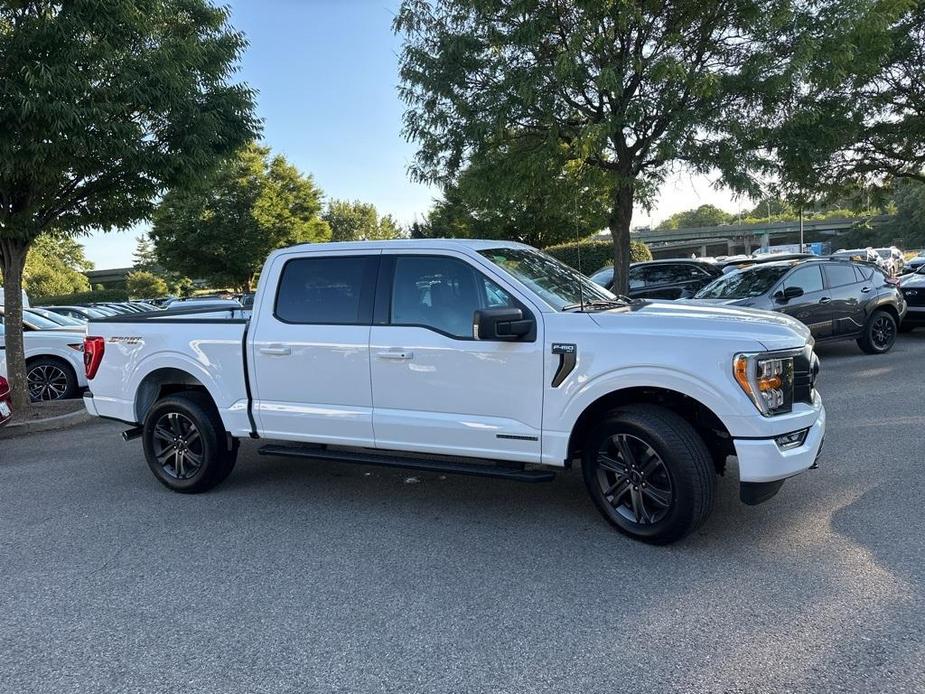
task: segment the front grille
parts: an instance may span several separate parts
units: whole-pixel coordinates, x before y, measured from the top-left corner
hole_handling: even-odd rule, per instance
[[[812,347],[807,345],[802,352],[794,357],[794,402],[812,404],[814,385],[818,369],[818,360],[814,355]]]
[[[925,287],[917,287],[913,288],[902,289],[904,296],[908,304],[912,306],[925,306]]]

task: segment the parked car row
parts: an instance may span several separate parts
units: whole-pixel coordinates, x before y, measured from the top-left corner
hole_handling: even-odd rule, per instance
[[[854,339],[863,351],[870,354],[884,353],[892,348],[901,326],[914,327],[925,322],[925,308],[918,305],[906,325],[908,296],[925,304],[925,288],[919,289],[919,279],[912,279],[904,289],[880,263],[858,261],[836,255],[823,257],[806,254],[768,255],[756,258],[735,258],[719,263],[693,259],[658,260],[631,264],[629,275],[629,297],[636,299],[662,299],[763,309],[788,314],[807,325],[816,341]],[[592,275],[592,279],[606,288],[613,286],[613,267],[607,267]]]
[[[75,306],[51,306],[37,307],[31,306],[24,308],[22,322],[26,362],[26,376],[28,392],[33,402],[76,398],[86,386],[83,359],[83,337],[87,321],[125,314],[139,314],[157,310],[154,306],[141,302],[115,302]],[[5,348],[5,309],[0,305],[0,374],[6,374]]]

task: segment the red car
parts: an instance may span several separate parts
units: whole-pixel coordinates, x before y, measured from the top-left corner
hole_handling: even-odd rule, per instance
[[[10,390],[8,382],[4,377],[0,376],[0,426],[6,424],[12,417]]]

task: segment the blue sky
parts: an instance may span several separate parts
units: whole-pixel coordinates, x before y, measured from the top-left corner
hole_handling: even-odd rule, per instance
[[[390,28],[399,0],[234,0],[231,4],[233,25],[247,35],[250,45],[242,63],[240,77],[258,91],[258,111],[264,122],[264,141],[314,178],[327,197],[357,199],[374,203],[381,213],[389,213],[405,224],[425,215],[438,191],[409,181],[405,172],[415,149],[400,136],[403,106],[396,94],[399,41]],[[707,180],[676,175],[667,183],[652,219],[658,220],[680,210],[707,202],[734,209],[746,203],[732,203],[726,194],[712,190]],[[89,258],[101,269],[127,266],[140,229],[92,235],[83,241]],[[650,221],[650,216],[639,209],[634,222],[640,225]]]

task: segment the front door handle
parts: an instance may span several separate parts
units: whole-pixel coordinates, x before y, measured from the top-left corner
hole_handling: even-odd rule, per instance
[[[401,360],[409,360],[413,359],[413,352],[405,350],[390,350],[386,351],[377,352],[377,357],[382,359]]]
[[[822,297],[819,301],[820,304],[827,304],[831,302],[831,298],[829,297]]]
[[[291,354],[291,348],[287,346],[274,344],[259,348],[259,352],[266,355],[275,356],[287,356]]]
[[[871,287],[867,286],[863,287],[862,287],[860,291],[863,293],[867,293],[871,291]]]

